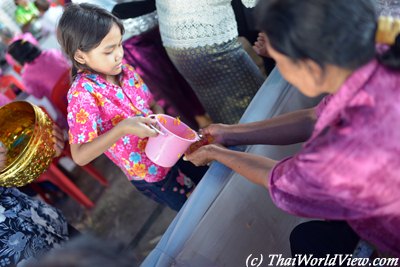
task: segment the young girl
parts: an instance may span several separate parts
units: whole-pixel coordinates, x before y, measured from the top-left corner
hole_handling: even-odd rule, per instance
[[[58,39],[62,47],[73,63],[73,71],[74,81],[68,93],[68,121],[70,132],[71,153],[75,162],[80,165],[86,164],[104,153],[126,174],[128,178],[137,189],[149,197],[161,203],[165,203],[173,209],[179,210],[187,198],[186,194],[192,189],[194,183],[199,181],[206,169],[197,169],[191,164],[190,168],[181,161],[170,169],[159,166],[149,160],[144,152],[147,138],[158,134],[148,126],[156,122],[146,116],[154,113],[163,113],[162,109],[155,103],[150,92],[140,77],[131,66],[122,64],[123,55],[122,40],[124,29],[120,21],[108,11],[94,5],[86,4],[71,4],[66,9],[59,22],[58,29]],[[191,173],[191,179],[184,176],[180,169],[185,169],[185,173]]]

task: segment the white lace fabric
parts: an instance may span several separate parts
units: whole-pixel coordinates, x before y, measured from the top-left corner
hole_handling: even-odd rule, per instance
[[[202,46],[220,44],[238,37],[237,25],[231,4],[231,0],[157,0],[157,10],[161,35],[165,47],[176,48],[192,48]],[[242,0],[242,3],[248,8],[256,6],[257,0]]]
[[[155,10],[154,12],[140,16],[135,18],[123,19],[122,21],[125,29],[125,33],[123,39],[124,41],[134,36],[136,36],[146,32],[152,29],[158,25],[158,20],[157,13]]]

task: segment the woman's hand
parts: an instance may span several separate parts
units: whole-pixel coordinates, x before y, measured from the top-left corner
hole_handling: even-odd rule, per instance
[[[64,149],[65,143],[64,135],[62,130],[54,123],[53,122],[53,126],[52,133],[53,134],[52,138],[54,142],[54,145],[55,153],[54,157],[57,157],[61,155]]]
[[[7,159],[7,153],[8,151],[4,144],[0,141],[0,170],[2,170],[6,167]]]
[[[156,120],[148,117],[141,117],[137,116],[139,117],[132,117],[125,119],[119,123],[117,127],[120,127],[122,131],[122,135],[130,134],[135,135],[141,138],[158,136],[157,135],[158,133],[153,129],[149,126],[152,125],[156,125]]]
[[[182,159],[189,161],[191,161],[194,165],[199,166],[203,166],[208,164],[215,159],[214,156],[215,156],[215,152],[219,149],[223,149],[223,147],[219,145],[214,144],[210,144],[210,145],[203,146],[198,149],[197,150],[190,154],[185,154],[184,158]]]
[[[254,50],[259,56],[264,57],[270,57],[266,45],[268,41],[266,34],[264,32],[260,32],[258,35],[257,41],[254,44],[253,48]]]
[[[229,127],[231,126],[224,124],[212,124],[207,127],[200,130],[200,134],[205,135],[203,136],[211,135],[213,139],[213,143],[216,143],[221,144],[226,146],[230,145],[228,142],[228,140],[226,138],[227,133],[229,132]]]

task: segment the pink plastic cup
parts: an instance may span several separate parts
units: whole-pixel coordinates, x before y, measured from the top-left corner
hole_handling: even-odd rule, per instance
[[[170,167],[174,165],[188,148],[193,143],[200,139],[196,132],[184,123],[170,116],[163,114],[158,114],[156,115],[150,115],[149,117],[155,118],[158,124],[160,130],[158,136],[149,138],[145,150],[147,157],[153,162],[163,167]]]

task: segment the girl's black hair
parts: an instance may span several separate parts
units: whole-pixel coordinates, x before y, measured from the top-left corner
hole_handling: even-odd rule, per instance
[[[24,65],[25,63],[29,63],[35,60],[41,53],[42,52],[40,48],[33,44],[29,42],[22,39],[14,42],[8,47],[8,52],[20,65]]]
[[[87,66],[79,63],[73,58],[78,49],[85,53],[97,47],[109,32],[114,23],[120,28],[122,36],[124,33],[124,29],[123,25],[118,18],[103,8],[90,4],[84,3],[82,4],[69,4],[65,9],[63,14],[58,23],[57,35],[58,41],[64,51],[70,59],[73,65],[72,70],[72,76],[75,76],[78,70],[90,70]]]
[[[261,30],[267,34],[270,44],[274,49],[295,61],[305,59],[310,59],[314,61],[322,68],[329,64],[352,70],[357,69],[371,60],[375,57],[375,37],[377,26],[377,18],[374,3],[370,0],[260,0],[258,7],[258,24]],[[400,41],[398,37],[396,44],[386,54],[377,57],[381,63],[392,68],[399,68]]]

